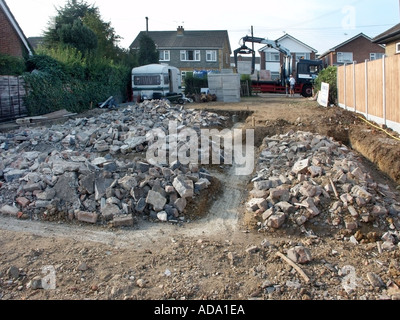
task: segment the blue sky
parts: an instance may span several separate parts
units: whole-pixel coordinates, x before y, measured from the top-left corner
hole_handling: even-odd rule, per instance
[[[226,1],[206,0],[191,2],[187,4],[183,1],[171,0],[167,1],[155,0],[147,1],[127,0],[86,0],[87,3],[92,4],[99,8],[103,20],[111,22],[117,34],[124,38],[119,45],[127,48],[141,30],[145,30],[146,24],[145,16],[149,17],[149,29],[154,31],[167,30],[175,30],[179,25],[183,25],[186,30],[228,30],[232,49],[239,47],[239,40],[249,34],[253,25],[255,36],[274,40],[288,33],[322,53],[362,32],[372,38],[400,22],[400,15],[399,0],[345,0],[325,1],[307,0],[265,1],[259,0],[247,1]],[[55,8],[63,7],[68,0],[6,0],[7,3],[27,37],[40,36],[47,27],[51,18],[57,14]]]

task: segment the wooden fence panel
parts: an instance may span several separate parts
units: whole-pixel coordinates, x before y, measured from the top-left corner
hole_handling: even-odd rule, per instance
[[[386,112],[387,120],[396,122],[400,123],[400,56],[396,55],[391,57],[386,58],[385,64],[386,82]]]
[[[354,100],[354,89],[353,78],[354,80],[353,73],[354,73],[353,69],[353,65],[349,65],[345,67],[346,83],[346,104],[348,108],[353,108],[355,107]]]
[[[373,116],[383,118],[384,114],[383,109],[383,69],[382,60],[377,60],[368,62],[368,104],[369,114]]]
[[[356,83],[356,111],[358,112],[365,113],[367,112],[366,103],[366,81],[365,64],[357,64],[355,65]]]
[[[13,120],[17,118],[22,117],[27,115],[27,109],[24,104],[23,100],[25,96],[25,85],[22,77],[10,76],[0,76],[0,121],[4,121]]]
[[[400,132],[400,55],[390,56],[381,59],[353,65],[342,66],[338,67],[338,95],[339,105],[344,108],[352,109],[367,116],[368,119],[386,125],[396,131]],[[352,77],[355,72],[355,78]],[[354,109],[354,101],[356,102]],[[355,79],[355,84],[352,80]]]

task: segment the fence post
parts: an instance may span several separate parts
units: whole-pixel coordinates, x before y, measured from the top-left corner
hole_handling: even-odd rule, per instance
[[[368,121],[369,119],[369,113],[368,106],[369,108],[368,101],[368,64],[369,60],[367,58],[365,61],[365,94],[366,112],[366,117]]]
[[[357,110],[356,95],[356,70],[355,65],[356,67],[356,61],[353,61],[353,96],[354,106],[354,110],[357,114]]]
[[[386,105],[386,55],[383,55],[382,59],[383,69],[383,106],[383,112],[384,124],[386,127],[387,122]]]

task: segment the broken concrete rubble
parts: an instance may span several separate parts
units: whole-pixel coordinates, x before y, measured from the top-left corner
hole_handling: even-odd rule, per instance
[[[390,191],[389,186],[376,183],[367,172],[357,155],[331,138],[325,137],[307,132],[297,132],[291,131],[286,134],[265,138],[261,147],[256,174],[252,181],[254,185],[246,206],[247,211],[257,215],[261,221],[257,224],[261,230],[269,230],[294,227],[303,230],[305,225],[309,228],[316,225],[335,230],[343,230],[354,234],[365,224],[386,231],[400,225],[399,206],[395,194]],[[389,242],[385,241],[387,249],[394,246]]]
[[[162,221],[185,216],[187,204],[211,186],[213,177],[207,171],[195,164],[185,165],[175,161],[157,166],[147,163],[146,153],[149,142],[145,136],[153,129],[163,130],[168,137],[169,121],[176,121],[179,131],[189,127],[197,131],[204,127],[215,127],[220,126],[230,119],[212,112],[191,110],[172,106],[165,101],[146,101],[142,104],[129,106],[124,109],[111,110],[93,118],[70,119],[63,124],[55,124],[48,127],[29,127],[17,133],[11,132],[1,136],[0,153],[0,213],[17,216],[20,211],[26,212],[29,216],[39,218],[46,212],[46,216],[60,213],[67,219],[74,219],[87,223],[108,223],[113,226],[132,226],[135,215],[150,217],[153,210],[159,213],[166,212],[167,216],[161,215]]]

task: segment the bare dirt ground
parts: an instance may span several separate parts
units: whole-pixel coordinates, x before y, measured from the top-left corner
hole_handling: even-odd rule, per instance
[[[220,182],[218,190],[214,190],[198,210],[204,211],[203,217],[181,226],[140,221],[133,229],[116,229],[78,224],[23,221],[0,216],[0,300],[247,300],[366,300],[395,299],[400,282],[400,249],[380,252],[375,242],[355,245],[334,234],[318,233],[313,238],[297,233],[288,234],[285,230],[269,233],[258,233],[251,218],[247,217],[244,210],[251,178],[233,175],[233,167],[211,171]],[[216,103],[191,105],[185,107],[234,112],[242,116],[245,128],[253,128],[254,121],[258,145],[267,136],[286,132],[291,129],[314,132],[333,137],[337,140],[354,147],[365,156],[365,163],[376,181],[389,185],[393,192],[400,193],[396,188],[400,182],[400,143],[368,125],[356,116],[341,109],[319,107],[316,102],[301,98],[291,99],[277,95],[262,95],[258,97],[248,98],[237,104]],[[299,244],[306,246],[311,252],[313,261],[300,267],[309,278],[309,283],[291,266],[276,254]],[[54,290],[35,289],[35,279],[48,278],[56,285]],[[381,286],[372,286],[367,277],[367,273],[375,273],[385,283]],[[51,278],[43,272],[48,265],[56,278]],[[254,250],[246,250],[254,246]]]

